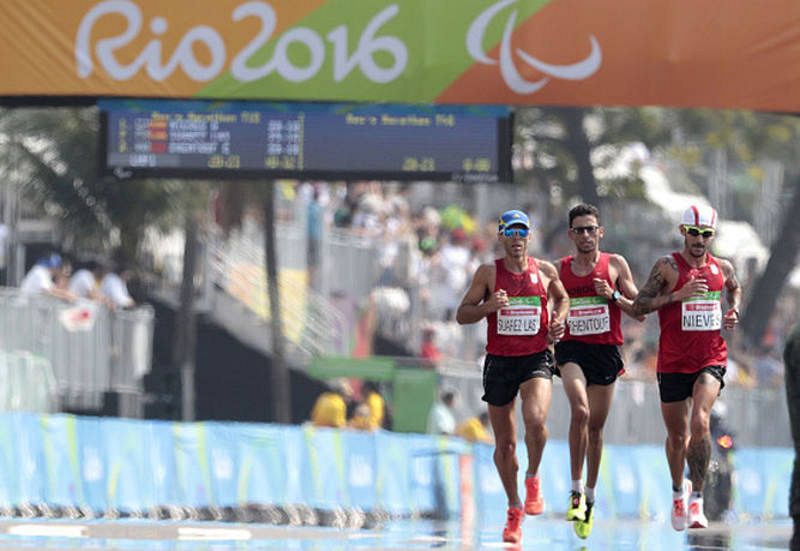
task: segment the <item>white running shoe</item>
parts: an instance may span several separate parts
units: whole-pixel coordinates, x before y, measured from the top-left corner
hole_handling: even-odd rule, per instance
[[[703,511],[703,497],[699,498],[693,498],[689,501],[688,510],[688,528],[692,529],[703,528],[708,528],[708,520]]]
[[[688,498],[691,493],[692,484],[688,479],[684,479],[683,484],[683,492],[681,497],[673,500],[671,515],[671,521],[673,529],[677,531],[682,531],[686,529],[687,525],[687,502]]]

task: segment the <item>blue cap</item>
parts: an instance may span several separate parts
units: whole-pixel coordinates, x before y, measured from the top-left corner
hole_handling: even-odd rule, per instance
[[[48,268],[60,268],[62,264],[62,259],[60,255],[56,253],[54,253],[40,260],[38,263]]]
[[[498,231],[502,231],[508,227],[515,225],[520,225],[530,229],[530,222],[528,217],[524,212],[517,210],[508,210],[501,215],[498,222]]]

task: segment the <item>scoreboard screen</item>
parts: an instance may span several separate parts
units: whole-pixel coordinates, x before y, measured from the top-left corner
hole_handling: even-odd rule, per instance
[[[508,108],[493,106],[439,106],[271,103],[149,100],[104,100],[99,102],[103,133],[102,172],[120,178],[173,177],[258,179],[262,178],[423,180],[475,182],[511,181],[511,113]]]

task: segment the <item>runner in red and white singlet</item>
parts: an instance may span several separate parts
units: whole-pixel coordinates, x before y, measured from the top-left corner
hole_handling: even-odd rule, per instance
[[[712,207],[692,205],[683,212],[679,229],[684,239],[684,250],[659,259],[634,303],[634,312],[644,314],[658,309],[661,330],[657,371],[662,413],[667,431],[666,453],[673,484],[672,526],[677,530],[706,527],[708,522],[703,512],[702,494],[704,479],[708,468],[711,442],[710,427],[711,408],[724,385],[727,357],[726,347],[720,331],[733,329],[738,324],[741,290],[730,261],[713,258],[708,251],[716,231],[717,213]],[[683,473],[687,462],[689,467],[689,480],[684,482]],[[723,293],[728,305],[723,315]]]
[[[548,347],[548,324],[547,291],[543,284],[536,260],[528,256],[528,266],[524,271],[517,273],[505,268],[505,259],[495,259],[495,279],[494,292],[505,290],[509,304],[487,315],[487,353],[500,356],[522,356],[540,353]]]
[[[560,260],[560,278],[570,297],[570,305],[564,337],[555,345],[556,360],[571,410],[571,419],[569,431],[570,465],[572,485],[567,510],[567,521],[574,521],[574,530],[578,536],[585,539],[592,531],[594,514],[595,492],[603,446],[602,431],[612,402],[615,380],[624,370],[619,348],[623,341],[620,319],[622,310],[631,315],[633,300],[637,292],[627,261],[620,255],[601,252],[600,242],[604,235],[599,211],[594,205],[580,204],[569,210],[569,236],[577,252]],[[585,490],[582,478],[584,460],[587,464],[587,477]]]
[[[707,291],[679,302],[670,303],[658,310],[660,333],[658,356],[658,373],[696,373],[708,366],[725,366],[727,362],[727,347],[720,331],[722,324],[721,296],[725,285],[725,277],[719,261],[709,254],[706,255],[706,264],[700,267],[690,266],[680,253],[672,253],[672,257],[678,269],[678,275],[675,288],[680,289],[692,279],[705,279]]]
[[[596,247],[591,253],[566,256],[560,260],[560,277],[570,296],[570,313],[562,342],[567,341],[574,341],[592,344],[622,345],[623,338],[620,321],[621,313],[619,302],[620,296],[613,293],[617,289],[614,281],[609,273],[609,267],[613,258],[615,265],[622,256],[602,252]],[[603,233],[603,227],[598,225],[596,219],[594,224],[571,226],[569,231],[580,238],[584,233],[598,245]],[[612,291],[608,297],[597,291],[596,280],[606,283]],[[595,218],[592,214],[585,218]],[[577,229],[581,234],[574,233]]]
[[[457,312],[456,318],[459,324],[475,323],[487,318],[487,352],[483,370],[484,401],[488,403],[489,415],[495,437],[495,462],[508,499],[507,523],[503,531],[503,541],[518,544],[521,540],[521,523],[525,514],[537,515],[543,512],[544,504],[537,472],[547,438],[546,419],[551,400],[553,375],[555,367],[548,343],[563,336],[564,324],[569,304],[567,295],[552,264],[528,256],[531,228],[528,216],[519,210],[509,210],[499,218],[498,239],[505,252],[504,257],[478,268]],[[525,482],[526,492],[524,507],[518,492],[516,448],[515,403],[518,393],[521,397],[528,462]],[[552,317],[548,320],[548,301],[552,310]]]

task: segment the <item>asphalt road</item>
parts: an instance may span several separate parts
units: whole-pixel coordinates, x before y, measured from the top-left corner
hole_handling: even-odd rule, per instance
[[[223,523],[126,520],[100,520],[84,521],[9,519],[0,521],[0,550],[23,549],[83,550],[88,549],[119,550],[261,550],[338,551],[363,550],[367,551],[439,549],[464,551],[502,549],[507,548],[500,540],[501,525],[478,525],[472,530],[457,522],[407,521],[391,522],[377,529],[361,530]],[[730,525],[716,524],[708,529],[677,533],[664,522],[631,520],[598,522],[589,540],[580,540],[573,534],[571,525],[557,517],[526,518],[521,549],[613,551],[735,550],[787,549],[792,528],[789,521],[739,523]]]

